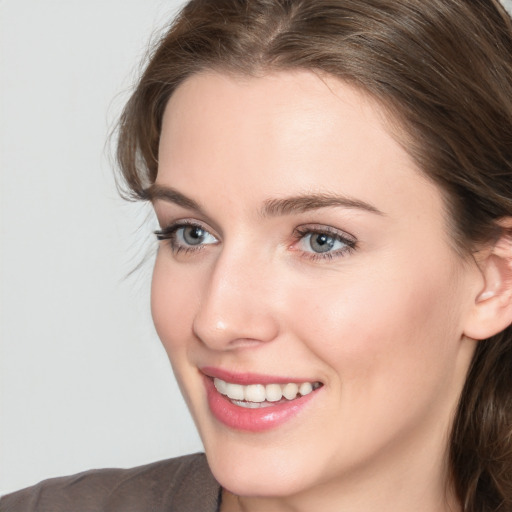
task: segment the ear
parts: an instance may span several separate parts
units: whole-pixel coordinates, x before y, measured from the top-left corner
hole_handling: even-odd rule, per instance
[[[497,221],[502,230],[502,234],[494,245],[482,252],[483,256],[477,261],[484,283],[483,287],[476,296],[472,311],[465,328],[464,333],[467,337],[477,340],[486,339],[502,331],[512,323],[512,216]]]

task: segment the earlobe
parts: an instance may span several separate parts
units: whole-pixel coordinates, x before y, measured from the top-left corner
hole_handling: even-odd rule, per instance
[[[487,250],[487,254],[478,263],[484,284],[475,298],[475,302],[464,332],[465,336],[478,340],[486,339],[502,331],[512,323],[512,218],[499,220],[499,224],[502,229],[502,234],[495,244]]]

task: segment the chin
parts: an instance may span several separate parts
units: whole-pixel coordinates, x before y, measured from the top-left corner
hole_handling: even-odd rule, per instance
[[[232,493],[240,496],[253,497],[277,497],[290,496],[298,493],[315,484],[318,480],[315,475],[314,464],[309,464],[307,454],[295,450],[295,456],[289,451],[291,447],[283,444],[276,448],[270,439],[268,445],[264,440],[246,439],[245,441],[217,442],[214,447],[205,443],[205,448],[208,461],[213,474],[221,486]]]
[[[311,483],[303,481],[296,472],[296,468],[289,472],[286,468],[277,468],[273,467],[252,465],[248,463],[226,465],[220,464],[212,464],[212,471],[219,484],[225,489],[236,495],[247,497],[260,497],[273,498],[290,496],[298,493],[308,487]]]

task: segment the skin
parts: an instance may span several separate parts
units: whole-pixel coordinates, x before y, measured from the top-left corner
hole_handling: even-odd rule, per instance
[[[453,247],[440,190],[420,173],[403,147],[396,141],[380,107],[361,92],[336,79],[297,70],[248,79],[213,73],[196,74],[180,86],[170,99],[163,118],[157,186],[175,189],[200,205],[202,211],[155,196],[153,203],[161,227],[185,221],[200,225],[208,233],[195,251],[180,238],[160,242],[152,284],[152,309],[155,325],[200,433],[212,471],[225,490],[221,510],[280,511],[460,511],[447,482],[447,443],[453,415],[476,343],[464,334],[484,281],[477,265],[462,260]],[[322,382],[323,387],[299,414],[278,427],[258,434],[229,429],[210,414],[200,368],[206,365],[237,372],[248,372]],[[309,210],[261,213],[267,201],[310,194],[335,195],[366,203],[371,209],[333,205]],[[304,230],[329,230],[356,241],[353,249],[338,241],[328,258],[318,256]]]

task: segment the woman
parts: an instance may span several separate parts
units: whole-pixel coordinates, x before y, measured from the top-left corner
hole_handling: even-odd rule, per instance
[[[498,1],[422,0],[196,0],[189,3],[157,47],[120,121],[118,156],[128,197],[151,201],[160,224],[151,298],[154,322],[203,441],[207,453],[129,470],[95,472],[50,482],[5,498],[5,509],[67,510],[72,505],[79,510],[279,510],[512,511],[512,21]]]

